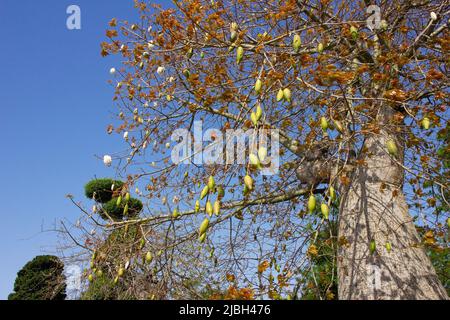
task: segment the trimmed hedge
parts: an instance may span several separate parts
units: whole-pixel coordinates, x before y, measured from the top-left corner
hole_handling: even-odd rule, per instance
[[[8,300],[64,300],[66,297],[66,288],[63,263],[57,256],[45,255],[43,256],[37,256],[26,264],[18,273],[14,285],[14,293],[12,293],[8,296]]]
[[[118,190],[123,187],[124,183],[122,181],[106,178],[103,179],[95,179],[89,182],[85,186],[85,194],[89,199],[93,199],[95,194],[95,200],[101,203],[105,203],[109,201],[113,198],[113,192],[111,189],[113,183],[115,187],[114,190]]]
[[[126,202],[123,198],[120,205],[117,207],[117,198],[113,198],[105,204],[103,206],[103,210],[107,212],[111,217],[116,220],[120,220],[124,218],[124,210]],[[127,217],[134,217],[138,215],[143,209],[143,203],[139,200],[134,198],[130,198],[128,202],[128,212]],[[103,212],[99,212],[103,219],[109,219]]]

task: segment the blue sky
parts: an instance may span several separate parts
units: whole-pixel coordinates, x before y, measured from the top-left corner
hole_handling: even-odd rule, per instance
[[[95,156],[119,150],[122,145],[119,135],[107,136],[106,126],[113,121],[112,114],[114,107],[112,100],[113,89],[107,84],[109,69],[115,65],[113,58],[101,58],[99,44],[106,39],[104,35],[109,20],[113,17],[131,20],[136,17],[132,0],[74,0],[70,1],[58,0],[24,1],[0,0],[0,111],[1,154],[0,159],[0,198],[2,204],[0,226],[0,251],[2,258],[0,270],[0,299],[6,299],[12,288],[17,271],[35,255],[52,252],[56,246],[56,235],[52,233],[42,233],[41,229],[50,229],[54,221],[63,218],[75,220],[79,213],[64,196],[69,193],[82,201],[84,184],[95,176],[114,176],[113,169],[105,167]],[[81,8],[82,30],[68,30],[66,26],[66,8],[74,3]]]

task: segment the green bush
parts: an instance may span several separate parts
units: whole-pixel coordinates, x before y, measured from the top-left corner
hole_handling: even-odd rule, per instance
[[[116,188],[113,189],[118,190],[123,187],[124,183],[122,181],[106,178],[103,179],[95,179],[91,181],[85,185],[85,194],[89,199],[93,199],[95,194],[95,200],[101,203],[105,203],[109,201],[113,198],[113,191],[111,190],[113,183]]]
[[[117,198],[113,198],[105,204],[103,206],[103,210],[107,212],[110,217],[116,220],[120,220],[124,218],[124,209],[127,202],[123,199],[120,205],[117,207]],[[135,217],[140,213],[143,208],[143,203],[139,200],[134,198],[130,198],[128,202],[128,212],[127,217]],[[103,212],[99,212],[103,219],[107,219],[107,217]]]
[[[56,256],[45,255],[43,256],[37,256],[31,261],[26,264],[18,273],[14,285],[14,293],[12,293],[8,296],[8,300],[64,300],[66,297],[65,289],[66,291],[65,277],[63,273],[64,269],[64,263]]]

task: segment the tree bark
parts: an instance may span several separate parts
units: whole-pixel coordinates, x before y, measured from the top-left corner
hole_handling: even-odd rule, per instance
[[[341,243],[338,254],[338,297],[343,300],[376,299],[448,299],[447,294],[422,246],[412,218],[408,212],[408,208],[403,191],[403,183],[404,169],[393,160],[403,163],[403,149],[396,136],[383,129],[380,133],[366,137],[364,157],[366,164],[355,169],[349,186],[343,191],[339,220],[339,236]],[[386,144],[387,139],[394,139],[399,149],[397,158],[388,154]],[[381,121],[393,119],[386,113]],[[387,248],[386,243],[391,243],[390,253]]]

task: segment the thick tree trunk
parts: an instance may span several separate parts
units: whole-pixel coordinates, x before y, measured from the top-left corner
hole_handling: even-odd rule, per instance
[[[339,299],[448,299],[445,289],[440,282],[432,265],[424,250],[420,245],[420,240],[410,215],[402,189],[403,179],[403,168],[395,163],[387,152],[385,144],[388,139],[392,139],[385,130],[379,134],[367,137],[365,144],[367,151],[365,158],[366,165],[357,168],[343,196],[340,209],[339,236],[342,240],[338,255]],[[397,142],[399,149],[399,161],[402,162],[402,150]],[[387,248],[386,243],[391,243],[390,253]]]

